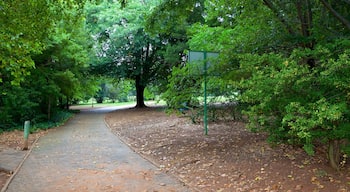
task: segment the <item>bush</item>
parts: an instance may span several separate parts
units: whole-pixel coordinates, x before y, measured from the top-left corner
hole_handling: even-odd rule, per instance
[[[27,120],[33,119],[38,114],[38,110],[39,106],[32,97],[36,96],[33,90],[19,87],[15,86],[7,86],[9,87],[3,86],[6,90],[6,94],[2,95],[0,98],[0,107],[1,111],[0,122],[0,129],[5,130],[10,129],[14,126],[18,125]]]
[[[167,86],[167,91],[161,97],[166,101],[169,108],[177,110],[178,109],[183,108],[183,104],[186,103],[186,106],[191,108],[199,104],[199,98],[202,94],[202,90],[201,85],[202,81],[200,75],[194,75],[191,71],[189,65],[181,68],[174,67]]]
[[[246,113],[249,118],[249,127],[254,130],[261,130],[269,133],[269,140],[273,142],[286,142],[297,145],[302,144],[306,152],[311,155],[314,154],[314,146],[315,142],[321,142],[329,144],[330,148],[337,146],[339,149],[333,149],[328,152],[338,151],[335,157],[331,157],[335,154],[329,154],[331,162],[334,161],[333,167],[336,168],[339,166],[340,145],[335,145],[339,140],[350,140],[350,123],[349,119],[350,115],[349,106],[350,102],[350,65],[349,50],[337,55],[333,55],[331,51],[323,47],[320,47],[314,50],[295,50],[293,54],[288,58],[275,54],[261,55],[246,55],[242,57],[242,69],[251,72],[251,77],[242,81],[240,85],[244,91],[240,100],[251,104]],[[317,66],[311,67],[305,62],[311,58],[317,58]]]
[[[37,131],[40,130],[45,130],[50,128],[55,127],[62,125],[76,113],[79,111],[73,110],[62,110],[64,111],[59,111],[55,113],[50,121],[32,121],[32,125],[31,130],[32,133]]]

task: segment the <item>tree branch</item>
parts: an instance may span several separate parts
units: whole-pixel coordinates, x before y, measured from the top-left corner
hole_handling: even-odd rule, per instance
[[[263,0],[264,4],[276,15],[282,24],[284,24],[285,27],[289,33],[293,35],[294,33],[295,35],[295,33],[292,27],[291,27],[283,16],[283,15],[280,14],[279,9],[276,8],[270,0]]]
[[[350,0],[343,0],[344,2],[350,5]]]
[[[350,21],[349,21],[341,15],[335,10],[332,7],[326,0],[320,0],[321,2],[326,8],[327,9],[343,24],[349,31],[350,29]]]

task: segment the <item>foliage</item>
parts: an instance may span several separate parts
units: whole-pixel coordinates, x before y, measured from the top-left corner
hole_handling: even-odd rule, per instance
[[[1,71],[0,76],[0,83],[4,81],[4,74],[8,73],[11,74],[13,84],[18,84],[23,79],[22,75],[28,75],[28,73],[25,69],[35,66],[30,57],[30,53],[37,53],[42,50],[43,40],[49,32],[52,21],[49,19],[52,13],[50,12],[46,1],[0,1],[1,12],[0,17],[1,22],[0,31],[1,29],[0,38],[2,39],[0,61],[0,67]],[[32,22],[35,21],[39,21],[40,16],[44,16],[39,22]],[[37,31],[37,34],[32,32]]]
[[[251,0],[243,1],[234,0],[224,1],[213,1],[209,0],[200,5],[204,7],[202,14],[205,20],[184,28],[188,36],[186,40],[191,50],[219,51],[220,56],[210,73],[214,76],[209,78],[209,87],[215,88],[209,92],[215,96],[240,94],[238,103],[244,105],[249,104],[246,114],[249,120],[248,126],[253,130],[269,132],[271,142],[286,142],[296,145],[303,145],[308,154],[313,154],[315,143],[323,142],[335,147],[334,142],[349,138],[348,93],[348,56],[350,31],[349,4],[345,1],[308,0],[304,1],[295,0],[289,1],[266,0],[258,1]],[[175,89],[183,81],[182,76],[193,78],[197,74],[188,70],[186,65],[183,70],[173,69],[168,91],[165,95],[169,102],[170,107],[174,106],[179,107],[179,103],[185,99],[197,98],[198,92],[192,95],[182,90],[187,90],[186,82],[180,91]],[[167,26],[158,25],[155,29],[161,32],[173,30],[171,22],[165,19],[157,22]],[[184,21],[186,9],[180,10],[174,5],[174,12],[170,14],[178,16],[178,20]]]
[[[8,92],[6,95],[1,95],[1,106],[0,127],[1,129],[5,129],[7,128],[15,125],[15,122],[23,122],[28,119],[34,118],[37,114],[33,108],[39,107],[37,103],[33,101],[35,99],[35,95],[30,93],[33,90],[28,89],[24,89],[20,87],[8,85],[5,85],[7,86],[2,88],[7,88]],[[16,108],[16,110],[12,109]]]
[[[133,87],[132,85],[132,81],[120,79],[121,80],[116,81],[113,79],[103,78],[100,88],[100,90],[96,93],[95,98],[98,104],[99,103],[103,103],[106,98],[111,99],[113,103],[116,102],[127,102],[129,101],[128,97],[132,94]]]
[[[324,47],[320,46],[313,50],[304,50],[306,49],[295,50],[289,58],[285,58],[275,54],[248,56],[242,58],[241,68],[251,72],[251,78],[241,81],[241,87],[244,91],[241,97],[242,101],[252,104],[249,108],[246,113],[249,117],[249,127],[255,130],[264,130],[270,133],[269,136],[270,141],[277,142],[282,141],[297,145],[302,144],[306,152],[310,154],[314,154],[314,145],[317,141],[326,143],[335,140],[350,139],[349,120],[349,77],[348,73],[350,69],[349,62],[349,52],[347,48],[340,55],[335,55],[334,50],[330,50]],[[310,69],[308,65],[300,65],[300,63],[306,55],[319,59],[318,67]]]
[[[145,30],[153,36],[158,37],[162,48],[158,51],[159,59],[162,59],[162,65],[165,66],[160,74],[163,76],[157,83],[158,90],[164,93],[167,89],[168,80],[167,77],[170,74],[173,67],[181,67],[184,65],[186,58],[185,50],[189,48],[187,43],[188,39],[187,30],[194,24],[198,22],[204,22],[203,12],[204,10],[204,0],[196,1],[191,0],[189,1],[175,1],[165,0],[155,7],[150,14],[146,16]]]
[[[169,78],[169,82],[167,91],[161,96],[166,101],[169,108],[174,109],[178,109],[186,107],[191,107],[198,106],[199,102],[198,97],[202,95],[201,86],[201,82],[202,78],[198,75],[193,75],[191,72],[191,65],[186,65],[185,67],[179,68],[174,67],[172,71],[171,77]]]
[[[155,94],[156,93],[152,92],[152,89],[148,87],[147,86],[144,92],[144,96],[145,100],[154,100],[155,98]]]
[[[0,1],[0,9],[4,10],[1,14],[2,21],[0,29],[1,31],[0,36],[3,41],[0,47],[1,51],[0,58],[0,83],[1,87],[0,104],[1,115],[0,118],[0,128],[9,130],[12,126],[21,125],[23,121],[28,120],[35,122],[51,121],[60,112],[59,108],[68,108],[68,104],[74,99],[79,99],[84,97],[85,93],[90,94],[96,90],[94,83],[90,78],[86,78],[88,73],[86,69],[87,57],[88,53],[87,48],[89,46],[88,37],[84,28],[84,20],[82,13],[82,8],[85,2],[83,1],[30,1],[13,1],[5,3]]]
[[[71,118],[72,118],[77,111],[69,110],[68,111],[64,110],[56,113],[50,121],[46,121],[44,122],[40,121],[36,122],[36,121],[31,122],[32,124],[30,131],[32,133],[36,132],[40,130],[46,130],[53,127],[57,127],[62,125],[66,122]]]
[[[133,1],[129,1],[127,7],[120,9],[112,2],[105,1],[97,8],[91,7],[87,9],[90,29],[96,40],[95,49],[96,55],[94,64],[92,66],[94,72],[118,79],[126,79],[133,80],[135,84],[137,100],[137,107],[144,107],[144,90],[146,86],[152,83],[156,83],[160,79],[164,78],[166,74],[168,66],[162,64],[162,60],[157,52],[162,42],[156,37],[151,37],[144,29],[144,21],[146,16],[158,1],[149,1],[145,2]],[[111,12],[114,14],[104,15]]]
[[[86,4],[84,0],[76,1],[15,0],[0,2],[0,38],[2,42],[0,46],[0,129],[6,129],[25,120],[30,119],[36,122],[50,120],[60,113],[59,107],[67,109],[70,101],[94,97],[101,84],[105,84],[98,94],[123,101],[132,90],[130,82],[135,83],[138,106],[144,106],[144,97],[153,97],[150,90],[164,93],[163,97],[171,109],[186,109],[200,108],[203,101],[203,63],[186,63],[186,50],[199,50],[220,52],[220,56],[209,69],[207,78],[209,101],[211,106],[217,103],[229,103],[233,110],[249,105],[245,112],[249,121],[248,125],[252,130],[268,132],[272,142],[287,142],[294,145],[302,145],[309,154],[314,154],[315,143],[329,143],[330,159],[335,168],[339,162],[340,141],[349,140],[349,82],[350,18],[348,1],[324,0],[245,0],[223,0],[175,1],[171,0],[129,1],[96,0]],[[101,82],[97,76],[92,76],[91,73],[110,77],[118,80],[114,82]],[[218,109],[212,108],[212,117],[217,117]],[[90,38],[87,32],[92,36],[93,43],[89,42]],[[344,153],[350,148],[343,148]],[[87,70],[87,63],[91,64]]]
[[[25,76],[30,74],[28,70],[34,67],[35,65],[31,57],[32,54],[37,54],[44,50],[47,46],[46,41],[55,28],[56,23],[64,19],[69,19],[74,20],[75,17],[79,17],[79,13],[72,15],[69,11],[73,9],[80,9],[83,3],[82,1],[54,1],[50,2],[45,0],[32,0],[24,1],[16,0],[14,1],[0,1],[0,7],[1,11],[0,18],[1,22],[0,27],[0,38],[2,42],[0,46],[1,53],[0,58],[0,83],[4,81],[10,81],[15,85],[19,85],[20,82],[24,80]],[[10,76],[5,75],[10,73]]]
[[[306,152],[313,155],[315,143],[320,142],[329,143],[329,154],[340,149],[333,150],[334,142],[345,139],[349,139],[348,128],[348,90],[345,85],[348,84],[347,73],[349,43],[347,39],[349,31],[342,27],[341,22],[330,15],[320,11],[327,11],[323,4],[310,1],[292,1],[291,7],[272,1],[263,1],[279,26],[286,31],[271,42],[281,42],[282,48],[269,50],[264,49],[266,53],[260,51],[240,54],[240,72],[251,75],[245,76],[241,82],[241,87],[243,91],[242,100],[251,104],[247,114],[250,120],[249,127],[254,129],[267,131],[270,135],[270,141],[279,142],[287,142],[298,145],[303,145]],[[338,169],[340,153],[329,155],[332,167]],[[340,15],[344,15],[343,9],[334,5]],[[281,15],[275,10],[282,10],[286,14]],[[293,21],[297,21],[296,27],[291,28]],[[330,19],[334,23],[329,23]]]
[[[157,6],[153,9],[151,14],[147,18],[146,26],[146,30],[154,34],[158,34],[170,40],[186,40],[186,31],[189,26],[197,22],[203,22],[204,20],[202,13],[204,8],[204,1],[202,0],[196,1],[198,0],[180,1],[164,0]]]

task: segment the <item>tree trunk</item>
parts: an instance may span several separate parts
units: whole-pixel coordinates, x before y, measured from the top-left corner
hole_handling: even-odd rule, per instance
[[[295,35],[295,32],[293,28],[288,22],[285,17],[286,17],[285,15],[281,14],[281,13],[280,9],[276,6],[275,6],[271,0],[263,0],[264,4],[274,13],[279,20],[284,26],[291,35]]]
[[[347,17],[344,17],[334,9],[333,8],[326,0],[321,0],[321,2],[327,10],[329,10],[330,13],[335,17],[349,30],[350,30],[350,21],[345,18]]]
[[[313,19],[312,6],[309,0],[298,0],[300,1],[296,1],[295,4],[297,11],[298,18],[300,25],[300,34],[306,39],[310,38],[312,36],[313,24]],[[304,42],[301,47],[313,49],[314,47],[314,43],[312,40],[308,42]]]
[[[146,107],[145,103],[144,102],[144,91],[145,87],[142,83],[141,81],[141,77],[142,76],[138,75],[137,74],[135,82],[136,90],[136,102],[137,100],[136,108],[142,108]]]
[[[48,117],[47,116],[48,120],[51,120],[51,97],[49,94],[48,99],[48,107],[47,109]]]
[[[340,141],[338,140],[331,140],[329,143],[328,153],[329,163],[330,161],[330,166],[336,170],[339,170],[341,156],[340,149]]]
[[[67,96],[65,109],[68,110],[69,110],[69,97]]]
[[[65,105],[63,102],[64,102],[63,99],[63,98],[61,95],[59,98],[59,105],[60,109],[64,109]]]

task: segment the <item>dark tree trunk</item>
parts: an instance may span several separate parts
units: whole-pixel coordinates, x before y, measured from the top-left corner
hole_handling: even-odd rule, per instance
[[[63,102],[64,102],[63,99],[63,97],[59,97],[59,105],[60,109],[64,109],[65,105]]]
[[[321,0],[321,2],[331,14],[337,18],[349,31],[350,29],[350,21],[346,19],[347,18],[343,16],[334,9],[333,8],[326,0]]]
[[[65,109],[68,110],[69,110],[69,97],[67,96],[66,104]]]
[[[280,8],[275,5],[271,0],[263,0],[264,4],[276,15],[279,20],[284,26],[291,35],[295,35],[295,33],[294,29],[290,24],[285,17],[285,15],[281,14]]]
[[[47,111],[48,117],[47,115],[48,120],[51,120],[51,96],[48,96],[48,104]]]
[[[300,34],[306,39],[310,38],[312,36],[313,24],[313,17],[312,6],[309,0],[300,0],[295,2],[296,4],[298,19],[300,23]],[[310,40],[312,41],[302,43],[302,47],[307,48],[313,49],[314,47],[314,40]]]
[[[144,102],[144,91],[145,87],[142,83],[141,81],[141,77],[142,76],[138,75],[137,74],[135,82],[136,90],[136,108],[142,108],[146,107],[145,103]]]
[[[328,151],[328,156],[330,164],[331,167],[336,170],[339,170],[340,166],[341,153],[340,152],[340,141],[338,140],[332,140],[329,142]]]

